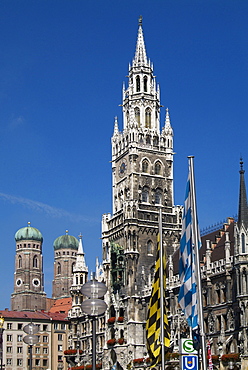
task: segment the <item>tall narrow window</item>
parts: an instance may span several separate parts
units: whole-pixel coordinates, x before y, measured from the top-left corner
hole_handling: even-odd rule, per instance
[[[147,128],[151,128],[151,111],[148,107],[148,109],[146,109],[145,114],[145,127]]]
[[[162,204],[162,193],[160,189],[156,189],[155,194],[155,204]]]
[[[148,161],[147,160],[143,160],[142,165],[142,172],[148,173],[146,172],[148,172]]]
[[[58,262],[57,269],[57,274],[61,274],[61,266],[60,262]]]
[[[140,92],[140,78],[138,75],[136,78],[136,92]]]
[[[152,254],[152,242],[150,239],[147,244],[147,254],[150,254],[148,255]]]
[[[156,162],[155,165],[155,173],[156,175],[160,175],[161,173],[161,164],[158,162]]]
[[[147,76],[145,76],[143,82],[144,80],[144,92],[147,92]]]
[[[144,187],[142,190],[142,202],[147,203],[149,202],[149,193],[148,188]]]
[[[137,121],[139,128],[140,126],[140,109],[136,107],[134,111],[135,113],[135,120]]]
[[[22,257],[20,256],[18,256],[18,268],[22,268]]]
[[[245,253],[245,237],[244,233],[242,233],[241,238],[242,253]]]
[[[33,267],[36,268],[38,267],[38,259],[36,255],[33,257]]]

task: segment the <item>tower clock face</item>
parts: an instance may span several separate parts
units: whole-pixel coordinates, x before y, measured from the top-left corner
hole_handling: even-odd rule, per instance
[[[126,173],[127,165],[125,160],[123,160],[120,165],[119,168],[119,175],[122,176]]]
[[[22,284],[22,279],[18,278],[16,281],[16,285],[19,286]]]
[[[32,283],[34,287],[38,287],[40,284],[40,283],[39,279],[35,278],[34,278],[32,282]]]

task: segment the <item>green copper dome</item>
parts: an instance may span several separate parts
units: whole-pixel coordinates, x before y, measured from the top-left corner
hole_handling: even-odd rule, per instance
[[[73,249],[78,250],[79,243],[77,239],[74,236],[68,235],[68,231],[66,231],[66,234],[59,237],[55,240],[53,245],[54,249],[54,250],[63,249]]]
[[[28,223],[28,226],[20,229],[16,232],[15,237],[16,242],[23,240],[33,240],[43,242],[43,237],[41,233],[38,229],[35,228],[30,226],[30,223]]]

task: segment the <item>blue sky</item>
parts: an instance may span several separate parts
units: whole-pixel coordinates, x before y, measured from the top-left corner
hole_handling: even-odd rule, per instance
[[[94,270],[95,256],[101,257],[101,214],[111,212],[111,153],[110,140],[116,114],[121,124],[122,83],[126,80],[128,65],[134,56],[139,16],[143,15],[143,25],[147,54],[154,64],[154,69],[161,91],[161,123],[164,123],[165,107],[169,108],[174,134],[174,150],[175,204],[183,204],[187,174],[187,155],[194,155],[198,211],[200,227],[204,228],[237,213],[239,184],[239,157],[243,155],[244,165],[248,172],[248,108],[248,2],[236,0],[195,1],[163,0],[122,1],[44,0],[2,0],[0,4],[0,171],[1,175],[0,188],[1,232],[0,288],[1,308],[10,307],[10,295],[13,291],[14,279],[15,232],[29,221],[42,232],[44,239],[43,247],[45,282],[45,291],[50,297],[53,274],[53,241],[68,229],[70,234],[76,236],[82,231],[87,264],[90,270]]]

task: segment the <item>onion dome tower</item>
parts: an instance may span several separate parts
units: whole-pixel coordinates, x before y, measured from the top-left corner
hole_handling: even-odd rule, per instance
[[[30,310],[44,310],[46,307],[46,295],[44,291],[43,263],[42,250],[43,238],[41,232],[37,229],[31,226],[29,221],[28,226],[20,229],[15,233],[16,249],[14,283],[14,291],[11,297],[11,309],[19,311]]]
[[[53,291],[52,296],[54,299],[61,298],[70,297],[70,288],[72,284],[73,278],[73,268],[76,262],[79,243],[75,237],[68,234],[68,230],[66,230],[66,234],[59,237],[54,241],[54,270]]]

